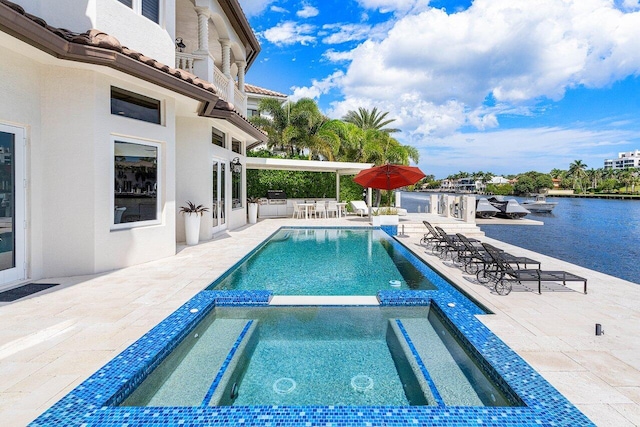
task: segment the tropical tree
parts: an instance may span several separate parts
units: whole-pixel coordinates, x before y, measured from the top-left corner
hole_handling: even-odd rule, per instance
[[[393,133],[400,132],[400,129],[394,128],[387,128],[385,127],[396,120],[394,119],[385,119],[389,112],[378,112],[377,107],[374,107],[370,112],[367,108],[360,107],[357,111],[351,110],[342,118],[344,122],[351,123],[364,130],[372,129],[384,132],[388,134]]]
[[[573,181],[573,187],[575,191],[576,186],[580,189],[580,193],[584,191],[583,180],[586,176],[586,171],[587,165],[580,160],[576,160],[571,163],[569,168],[568,175],[572,177]]]

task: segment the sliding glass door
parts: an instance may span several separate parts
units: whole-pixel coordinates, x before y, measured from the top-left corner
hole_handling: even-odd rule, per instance
[[[24,129],[0,124],[0,285],[26,278],[25,249],[25,225],[24,152],[24,144],[25,138]]]

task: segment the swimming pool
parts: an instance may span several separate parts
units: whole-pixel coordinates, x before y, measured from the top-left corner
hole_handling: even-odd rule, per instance
[[[208,289],[223,290],[247,290],[264,289],[272,291],[276,295],[374,295],[383,288],[433,290],[437,287],[400,251],[389,235],[378,229],[312,228],[303,229],[285,228],[274,234],[264,245],[211,285]]]
[[[269,303],[274,292],[264,289],[238,290],[203,290],[55,404],[30,425],[35,426],[64,426],[221,425],[263,426],[267,425],[348,426],[468,425],[535,426],[545,425],[592,426],[591,422],[525,362],[480,322],[477,317],[486,312],[422,262],[396,240],[388,239],[390,245],[432,283],[436,289],[420,290],[387,288],[376,292],[380,307],[338,307],[333,315],[323,314],[322,325],[355,310],[350,320],[329,329],[349,332],[348,324],[357,329],[386,321],[386,332],[395,323],[394,334],[404,346],[402,352],[411,368],[411,374],[407,377],[407,364],[395,363],[393,345],[385,335],[386,344],[375,343],[377,355],[388,350],[402,385],[415,390],[403,394],[409,404],[384,398],[374,403],[316,403],[276,402],[258,404],[239,400],[252,397],[245,387],[254,375],[285,396],[308,382],[284,371],[268,379],[259,376],[270,370],[251,367],[252,353],[258,351],[260,339],[250,342],[256,331],[272,321],[255,314],[260,310],[275,310]],[[484,406],[493,401],[490,393],[474,390],[482,404],[456,402],[449,404],[436,386],[442,405],[436,399],[427,379],[439,370],[428,365],[446,359],[439,356],[429,360],[430,341],[420,338],[426,321],[434,331],[441,331],[441,326],[426,314],[437,311],[437,319],[471,359],[479,372],[514,406]],[[217,325],[226,333],[213,340],[214,351],[204,351],[204,365],[208,364],[210,372],[199,388],[206,391],[196,401],[173,401],[166,406],[148,401],[151,406],[133,406],[145,400],[134,402],[136,390],[144,388],[145,379],[153,383],[154,372],[166,372],[155,379],[157,386],[169,380],[172,354],[187,354],[195,336],[207,323],[214,324],[217,315],[237,325]],[[368,392],[372,379],[374,388],[378,382],[370,371],[354,370],[349,371],[349,384],[341,386]],[[415,382],[424,377],[421,390],[427,404],[416,404]],[[306,319],[309,313],[301,308],[298,317],[290,313],[286,318]],[[390,316],[373,316],[368,310],[390,311]],[[251,311],[251,315],[230,314],[230,308]],[[478,373],[464,376],[473,389]],[[287,335],[292,328],[280,326],[272,330]],[[457,359],[461,350],[451,351],[444,343],[450,358]],[[277,365],[273,358],[267,357],[257,364]],[[186,384],[194,384],[204,375],[196,374]],[[336,346],[329,346],[329,361],[336,351]],[[191,389],[186,387],[179,397],[186,398]],[[230,399],[235,382],[237,399]],[[456,363],[462,372],[465,363]],[[389,359],[383,369],[389,371]],[[432,379],[433,384],[441,384],[440,380]],[[365,353],[364,346],[355,353]],[[220,406],[209,406],[212,401]]]
[[[509,388],[503,390],[504,384],[492,380],[494,372],[486,372],[486,366],[467,351],[450,327],[445,324],[440,310],[434,306],[417,308],[397,307],[354,307],[216,308],[145,380],[124,402],[124,406],[314,405],[382,405],[515,406],[523,404]],[[223,365],[228,356],[229,364]]]

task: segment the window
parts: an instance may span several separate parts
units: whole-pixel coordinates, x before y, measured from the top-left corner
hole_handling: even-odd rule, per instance
[[[158,164],[160,144],[148,142],[124,140],[119,138],[114,140],[114,200],[113,206],[114,216],[113,225],[132,223],[144,224],[159,223],[159,214],[160,210],[158,194],[159,181],[158,176]],[[124,228],[125,226],[115,228]]]
[[[242,186],[242,172],[236,172],[232,171],[231,181],[232,187],[232,209],[238,209],[243,207]]]
[[[157,124],[161,124],[161,118],[160,101],[115,87],[111,87],[111,114],[122,116]]]
[[[225,134],[217,129],[216,128],[212,128],[212,144],[225,148]]]
[[[156,23],[159,23],[159,4],[160,0],[143,0],[141,5],[142,9],[142,15],[146,17]]]
[[[242,143],[239,141],[235,139],[232,139],[232,151],[239,154],[242,154]]]
[[[138,13],[142,15],[156,23],[160,22],[160,0],[118,0],[119,2],[132,9]]]
[[[259,114],[257,109],[247,109],[247,117],[249,118],[254,116],[258,116]]]

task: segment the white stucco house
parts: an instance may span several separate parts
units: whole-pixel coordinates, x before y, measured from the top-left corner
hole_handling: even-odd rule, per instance
[[[0,203],[0,286],[22,280],[97,273],[174,255],[178,242],[184,242],[184,221],[178,210],[188,200],[211,208],[201,221],[200,240],[208,240],[218,231],[240,227],[246,223],[246,148],[267,138],[247,120],[247,98],[244,77],[261,48],[237,0],[0,0],[0,151],[2,164]]]

